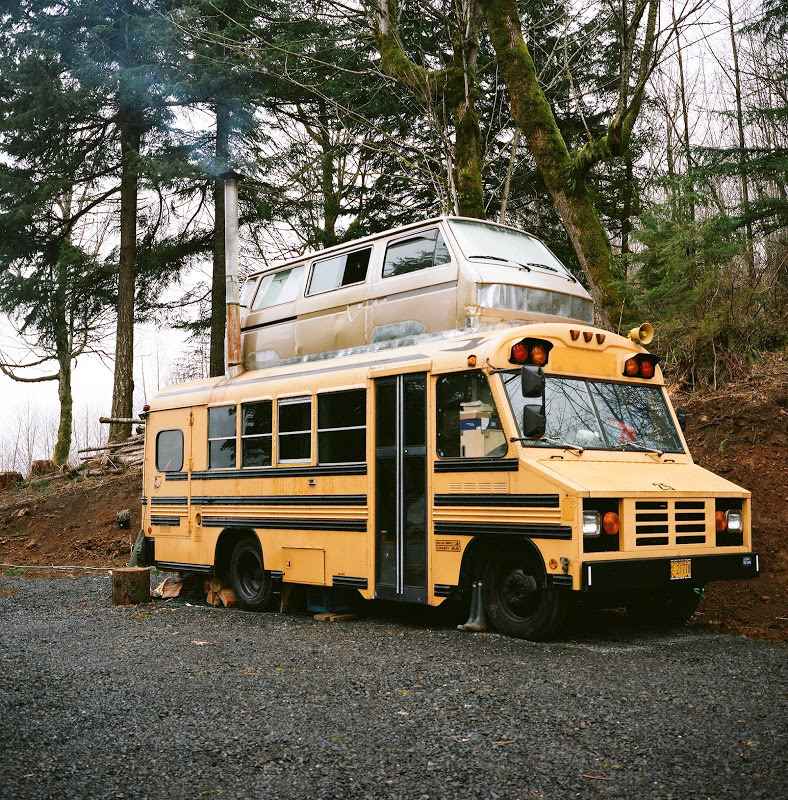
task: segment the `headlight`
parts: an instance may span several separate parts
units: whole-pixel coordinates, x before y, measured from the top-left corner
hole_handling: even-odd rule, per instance
[[[742,512],[739,510],[731,509],[726,512],[727,520],[727,530],[730,532],[741,532],[743,528]]]
[[[600,536],[601,530],[601,521],[600,512],[595,510],[583,511],[582,530],[584,537],[596,537]]]

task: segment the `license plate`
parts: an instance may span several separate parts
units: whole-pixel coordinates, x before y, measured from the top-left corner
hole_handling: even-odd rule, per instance
[[[670,580],[683,580],[691,578],[691,559],[673,559],[670,563]]]

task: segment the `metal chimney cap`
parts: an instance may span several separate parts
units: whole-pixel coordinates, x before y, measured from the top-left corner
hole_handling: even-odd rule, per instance
[[[243,178],[243,175],[233,170],[228,171],[220,174],[217,178],[224,180],[225,182],[230,181],[238,181]]]

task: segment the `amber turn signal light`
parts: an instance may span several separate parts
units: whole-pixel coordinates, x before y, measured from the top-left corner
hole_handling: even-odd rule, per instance
[[[617,535],[620,530],[620,519],[617,513],[610,511],[606,513],[605,512],[602,523],[602,527],[605,533],[609,535]]]
[[[717,532],[719,533],[723,532],[727,529],[728,525],[727,515],[726,515],[725,511],[717,510],[715,514],[715,527]]]

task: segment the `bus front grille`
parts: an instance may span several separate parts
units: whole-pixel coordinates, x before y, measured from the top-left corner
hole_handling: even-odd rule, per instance
[[[706,500],[683,500],[666,499],[666,500],[634,501],[635,540],[636,546],[701,545],[706,543],[706,534],[710,523],[713,529],[713,518],[707,519],[709,512]]]

